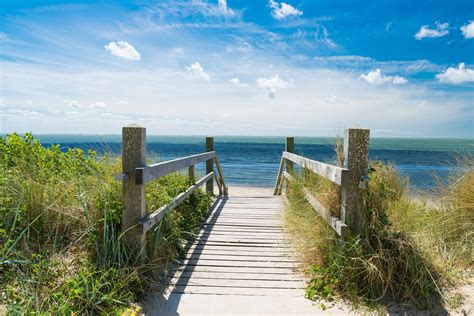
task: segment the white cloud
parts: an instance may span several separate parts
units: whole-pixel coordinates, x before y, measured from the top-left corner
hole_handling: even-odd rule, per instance
[[[470,21],[470,23],[465,25],[464,25],[460,28],[465,38],[468,39],[474,38],[474,21]]]
[[[420,40],[424,38],[435,38],[444,36],[448,34],[449,32],[448,28],[450,24],[446,23],[442,23],[436,22],[436,28],[434,29],[430,29],[428,25],[423,25],[420,29],[415,35],[416,40]]]
[[[406,78],[399,76],[392,76],[394,77],[388,76],[388,78],[392,78],[392,83],[395,84],[403,84],[408,83],[408,80]]]
[[[235,85],[236,86],[244,87],[249,85],[246,83],[242,83],[239,78],[235,77],[237,78],[232,78],[228,81],[231,83]]]
[[[360,62],[371,62],[375,61],[375,60],[369,57],[354,55],[338,55],[334,56],[318,56],[314,58],[316,61],[320,61],[341,62],[351,62],[355,61]]]
[[[188,66],[186,66],[186,71],[187,69],[186,75],[188,78],[199,79],[205,80],[208,81],[210,80],[210,76],[203,68],[198,61]]]
[[[307,56],[302,54],[299,54],[291,56],[291,58],[293,61],[300,62],[304,62],[309,60],[311,58]]]
[[[228,7],[227,5],[227,1],[225,0],[218,0],[218,7],[220,11],[221,11],[224,16],[231,16],[235,15],[235,11]]]
[[[217,3],[211,3],[207,0],[195,0],[191,1],[158,1],[153,7],[153,13],[154,13],[161,17],[167,16],[167,18],[174,17],[183,18],[181,17],[196,16],[203,16],[207,18],[223,18],[221,17],[229,18],[240,17],[241,13],[237,10],[229,8],[226,0],[217,0]]]
[[[387,83],[400,84],[404,84],[408,82],[408,80],[402,77],[398,76],[390,76],[384,75],[382,74],[380,69],[378,68],[365,74],[360,75],[360,79],[361,78],[366,82],[370,84],[378,85]]]
[[[295,8],[289,4],[283,2],[279,3],[273,0],[268,1],[268,5],[272,10],[272,15],[275,19],[280,20],[282,20],[288,17],[290,17],[294,16],[294,17],[303,15],[303,12],[300,10]]]
[[[116,42],[111,42],[107,45],[104,46],[105,50],[118,57],[130,60],[139,61],[141,60],[141,56],[139,52],[130,44],[127,42],[123,41],[120,41]]]
[[[105,103],[101,102],[96,102],[92,104],[91,103],[90,107],[98,109],[102,109],[106,107]]]
[[[253,49],[252,45],[247,42],[243,42],[236,46],[226,46],[226,51],[231,52],[235,52],[248,53],[252,51]]]
[[[75,101],[71,101],[67,104],[72,107],[77,108],[81,106],[79,102]]]
[[[450,67],[440,74],[436,75],[436,78],[442,83],[459,84],[463,83],[474,82],[474,69],[470,69],[465,67],[465,63],[459,63],[458,68]]]
[[[258,78],[256,81],[258,86],[261,88],[265,89],[269,98],[274,99],[278,94],[278,89],[282,89],[291,87],[293,85],[289,82],[287,82],[281,79],[277,73],[275,76],[268,78]]]

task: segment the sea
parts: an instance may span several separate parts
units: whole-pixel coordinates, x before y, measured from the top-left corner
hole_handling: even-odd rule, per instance
[[[446,183],[449,176],[455,177],[460,169],[460,161],[465,157],[474,157],[474,139],[387,138],[372,138],[370,144],[369,158],[373,161],[381,161],[394,166],[402,175],[408,179],[410,189],[414,190],[427,191],[435,190],[441,183]],[[214,145],[221,163],[227,185],[270,187],[274,185],[278,170],[281,155],[284,150],[285,137],[215,136]],[[205,151],[205,136],[159,136],[147,135],[147,157],[150,163],[173,159],[203,152]],[[99,154],[120,155],[121,149],[121,135],[40,135],[35,137],[44,145],[59,144],[62,150],[78,147],[84,150],[94,150]],[[325,137],[295,137],[295,153],[313,159],[335,164],[336,159],[334,150],[335,138]],[[204,164],[195,167],[197,171],[203,173]]]

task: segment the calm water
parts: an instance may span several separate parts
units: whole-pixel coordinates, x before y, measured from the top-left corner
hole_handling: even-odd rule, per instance
[[[409,177],[411,188],[426,190],[436,186],[435,175],[445,180],[449,174],[455,172],[457,160],[462,155],[474,156],[474,139],[402,139],[372,138],[370,146],[370,159],[394,164],[401,173]],[[233,185],[266,186],[273,186],[278,169],[279,160],[284,147],[284,137],[215,137],[215,148],[219,156],[227,183]],[[204,152],[204,136],[147,136],[147,149],[149,157],[155,160],[166,160],[193,154]],[[96,150],[100,153],[107,151],[119,155],[121,148],[121,137],[117,135],[104,136],[100,135],[44,135],[38,137],[44,145],[60,144],[62,149],[66,150],[70,147],[79,147],[85,150],[90,149]],[[295,152],[310,158],[328,162],[335,162],[335,157],[333,146],[335,138],[321,138],[295,137]],[[197,169],[202,171],[205,165],[201,164]]]

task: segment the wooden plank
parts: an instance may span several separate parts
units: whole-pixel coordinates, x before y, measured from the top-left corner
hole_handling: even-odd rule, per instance
[[[260,267],[277,269],[284,268],[296,268],[297,266],[295,262],[252,262],[244,260],[243,261],[229,260],[218,260],[206,261],[198,259],[191,259],[183,261],[183,265],[190,266],[194,266],[198,265],[202,266],[225,267],[253,267],[258,268]]]
[[[232,245],[241,245],[250,246],[248,245],[259,246],[265,245],[274,246],[279,246],[283,244],[277,241],[265,240],[239,240],[231,238],[215,238],[211,236],[210,238],[204,237],[195,239],[196,242],[200,242],[204,244],[209,243],[229,244]]]
[[[233,220],[224,220],[218,219],[218,220],[213,223],[213,224],[218,225],[227,224],[246,225],[250,226],[251,225],[255,226],[255,224],[265,227],[270,227],[277,226],[281,223],[280,222],[279,220],[275,220],[271,221],[272,220],[259,221],[256,224],[256,221],[241,220],[237,219]]]
[[[234,251],[253,251],[257,250],[268,251],[273,251],[277,254],[284,253],[293,253],[293,248],[286,244],[281,243],[273,244],[257,244],[235,243],[226,243],[214,241],[197,241],[193,244],[192,249],[216,249]]]
[[[244,234],[257,236],[262,235],[262,236],[273,235],[279,235],[286,236],[286,235],[283,231],[279,230],[270,230],[258,229],[260,230],[250,229],[246,230],[242,229],[226,229],[218,226],[214,226],[209,228],[209,229],[204,230],[203,234],[213,233],[218,234],[240,234],[244,235]]]
[[[227,288],[223,287],[218,287],[190,286],[184,286],[180,285],[175,287],[171,293],[196,294],[223,295],[241,295],[256,296],[254,295],[263,296],[272,296],[295,297],[301,297],[305,294],[303,289],[290,289],[260,288],[258,289],[250,287],[246,288],[242,287]]]
[[[347,226],[339,218],[332,216],[329,210],[324,207],[306,188],[304,188],[305,198],[309,203],[327,223],[331,227],[336,231],[338,235],[343,236],[347,233]]]
[[[261,259],[272,258],[275,260],[294,260],[294,256],[290,254],[286,254],[282,252],[278,252],[258,253],[239,250],[238,249],[234,251],[230,250],[220,249],[214,249],[202,247],[203,248],[193,248],[194,250],[187,253],[185,258],[196,257],[200,258],[204,256],[214,256],[221,257],[223,256],[239,258],[252,258]]]
[[[238,280],[277,280],[291,282],[300,282],[304,279],[298,275],[292,274],[283,275],[281,274],[271,274],[249,273],[240,273],[238,274],[230,272],[223,272],[225,271],[217,272],[193,271],[185,271],[179,274],[179,278],[188,278],[203,279],[207,278],[212,279]]]
[[[231,223],[203,223],[202,225],[206,226],[210,226],[215,227],[215,226],[226,227],[236,227],[259,228],[281,228],[281,225],[261,225],[247,224],[239,223],[241,224]]]
[[[318,161],[313,160],[294,154],[288,152],[284,152],[282,156],[285,160],[291,161],[319,175],[324,177],[329,180],[339,185],[343,185],[346,180],[349,171],[348,169],[328,164]]]
[[[184,259],[188,259],[197,258],[200,260],[222,260],[224,259],[234,261],[263,262],[296,262],[293,258],[286,256],[271,256],[253,255],[249,255],[244,252],[240,253],[230,252],[232,253],[208,253],[208,250],[202,250],[201,252],[197,252],[192,254],[188,254]]]
[[[281,237],[277,238],[257,237],[243,237],[224,235],[219,235],[212,234],[208,235],[205,235],[196,239],[199,241],[213,241],[239,243],[255,243],[262,244],[260,243],[271,244],[279,244],[285,239]]]
[[[286,255],[292,254],[293,249],[285,247],[265,247],[263,246],[258,248],[242,245],[222,245],[207,243],[202,244],[195,244],[191,246],[189,250],[199,252],[203,250],[215,252],[229,252],[242,253],[242,252],[250,254],[252,253],[263,254]]]
[[[301,271],[301,269],[289,268],[285,268],[251,267],[231,267],[233,268],[222,266],[217,266],[199,265],[197,266],[183,266],[179,267],[178,271],[184,271],[182,272],[190,271],[195,272],[193,271],[202,272],[214,272],[218,273],[222,272],[229,273],[251,273],[266,274],[264,275],[271,274],[280,274],[284,275],[293,274],[298,271]]]
[[[217,287],[226,288],[237,288],[242,287],[246,288],[249,287],[263,289],[304,289],[306,284],[303,280],[295,281],[297,280],[291,282],[278,280],[264,280],[260,279],[254,280],[246,279],[242,280],[238,279],[225,279],[195,278],[192,277],[190,278],[173,279],[171,282],[172,285],[195,286]]]
[[[214,158],[216,152],[213,151],[189,156],[172,160],[158,163],[141,167],[135,169],[135,184],[146,184],[154,180],[167,175],[196,164],[208,161]]]
[[[143,234],[147,232],[150,228],[163,218],[166,214],[173,209],[187,198],[193,191],[206,183],[210,178],[211,180],[214,175],[213,171],[199,180],[193,185],[184,192],[175,197],[170,203],[162,207],[150,214],[139,223],[142,227]]]
[[[265,240],[263,239],[272,240],[277,240],[281,241],[285,240],[286,236],[281,234],[264,234],[254,235],[256,234],[248,235],[242,235],[242,233],[236,234],[232,234],[228,232],[222,232],[220,233],[212,232],[212,236],[211,236],[211,232],[200,235],[204,237],[208,236],[213,238],[219,238],[223,236],[224,236],[238,240],[250,240],[248,239],[257,240]],[[211,240],[213,239],[208,239]]]

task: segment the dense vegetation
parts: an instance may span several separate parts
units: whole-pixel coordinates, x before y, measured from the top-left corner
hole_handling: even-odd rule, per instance
[[[122,243],[121,226],[121,216],[124,208],[121,196],[121,183],[114,180],[114,173],[119,171],[120,161],[106,156],[98,159],[93,152],[84,153],[81,149],[70,149],[63,153],[57,145],[45,149],[30,133],[21,137],[13,133],[0,140],[0,305],[7,305],[10,313],[24,314],[31,312],[63,314],[70,313],[91,313],[95,314],[114,313],[126,309],[134,310],[132,303],[140,299],[148,288],[153,286],[166,269],[181,252],[183,239],[196,229],[210,205],[210,197],[201,191],[197,191],[149,232],[148,261],[142,262]],[[186,177],[174,174],[158,180],[147,186],[147,207],[151,211],[168,202],[175,196],[189,187],[191,181]]]
[[[339,193],[337,186],[319,176],[299,175],[288,187],[289,206],[285,214],[286,224],[311,278],[306,292],[309,299],[332,299],[337,296],[345,298],[357,305],[362,303],[373,307],[392,302],[406,303],[417,308],[438,311],[447,306],[455,309],[462,299],[458,295],[448,294],[444,291],[459,282],[466,273],[471,273],[474,255],[474,161],[468,158],[463,164],[462,171],[452,179],[450,186],[441,190],[439,199],[436,203],[411,199],[408,190],[408,181],[399,175],[393,167],[374,162],[370,166],[370,181],[364,197],[364,210],[370,221],[365,237],[353,235],[342,241],[304,199],[303,187],[307,187],[322,204],[333,212],[338,210]]]

